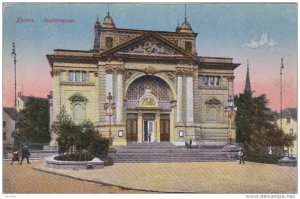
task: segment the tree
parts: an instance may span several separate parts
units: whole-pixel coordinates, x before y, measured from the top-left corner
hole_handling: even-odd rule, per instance
[[[21,143],[49,143],[51,138],[50,139],[49,124],[49,106],[48,101],[49,100],[30,97],[28,101],[25,105],[25,108],[18,113],[18,120],[16,125],[17,127],[17,136]]]
[[[88,121],[85,121],[81,124],[75,124],[72,120],[70,116],[66,112],[65,107],[63,107],[60,112],[60,113],[57,117],[58,124],[57,122],[55,126],[55,131],[58,136],[57,141],[59,148],[59,153],[64,155],[66,153],[66,160],[79,159],[85,159],[81,157],[86,157],[90,158],[90,155],[94,157],[106,157],[108,151],[109,145],[108,139],[101,137],[99,133],[95,128],[92,122]],[[72,154],[76,155],[72,157]]]
[[[282,130],[279,129],[275,121],[275,116],[271,109],[267,107],[268,101],[265,94],[257,97],[252,98],[251,96],[245,94],[241,94],[235,97],[235,101],[238,108],[236,116],[236,131],[237,141],[244,144],[247,149],[253,153],[264,154],[267,152],[267,147],[278,146],[284,146],[288,141],[285,136]]]

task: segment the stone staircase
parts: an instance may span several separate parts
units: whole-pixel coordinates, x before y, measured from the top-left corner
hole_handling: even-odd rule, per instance
[[[183,146],[176,146],[169,142],[163,142],[159,143],[131,143],[125,146],[118,147],[110,152],[109,155],[114,161],[116,163],[136,163],[159,162],[191,162],[224,161],[233,161],[234,155],[227,151],[223,151],[223,146],[213,146],[211,145],[207,147],[203,146],[199,148],[195,146],[191,149],[187,149]]]

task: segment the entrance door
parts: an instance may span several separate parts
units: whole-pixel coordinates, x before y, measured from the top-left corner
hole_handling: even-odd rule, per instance
[[[161,119],[160,122],[160,141],[170,141],[170,120],[168,119]]]
[[[137,140],[137,120],[135,119],[127,119],[126,126],[126,140],[130,142],[131,141],[136,142]]]
[[[144,136],[143,141],[146,142],[155,142],[155,138],[154,125],[154,121],[146,120],[144,120],[144,124],[143,133]]]

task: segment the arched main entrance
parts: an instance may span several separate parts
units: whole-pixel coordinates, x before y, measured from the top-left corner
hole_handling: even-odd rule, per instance
[[[170,141],[170,123],[171,105],[170,101],[173,99],[171,91],[168,84],[165,81],[158,77],[153,75],[144,75],[134,80],[129,86],[127,90],[125,106],[127,115],[126,126],[126,138],[127,142],[155,142]]]

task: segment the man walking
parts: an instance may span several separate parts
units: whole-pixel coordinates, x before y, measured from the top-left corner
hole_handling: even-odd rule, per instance
[[[19,153],[18,149],[15,149],[13,153],[12,162],[10,163],[12,166],[14,161],[18,161],[18,166],[19,164]]]
[[[30,152],[29,153],[28,148],[25,144],[25,147],[23,147],[21,152],[22,156],[22,158],[20,164],[21,166],[23,161],[26,157],[27,161],[27,164],[30,164],[29,160]]]
[[[243,164],[245,164],[244,161],[244,151],[240,146],[239,150],[240,148],[239,154],[240,160],[239,164],[241,164],[243,161]]]

